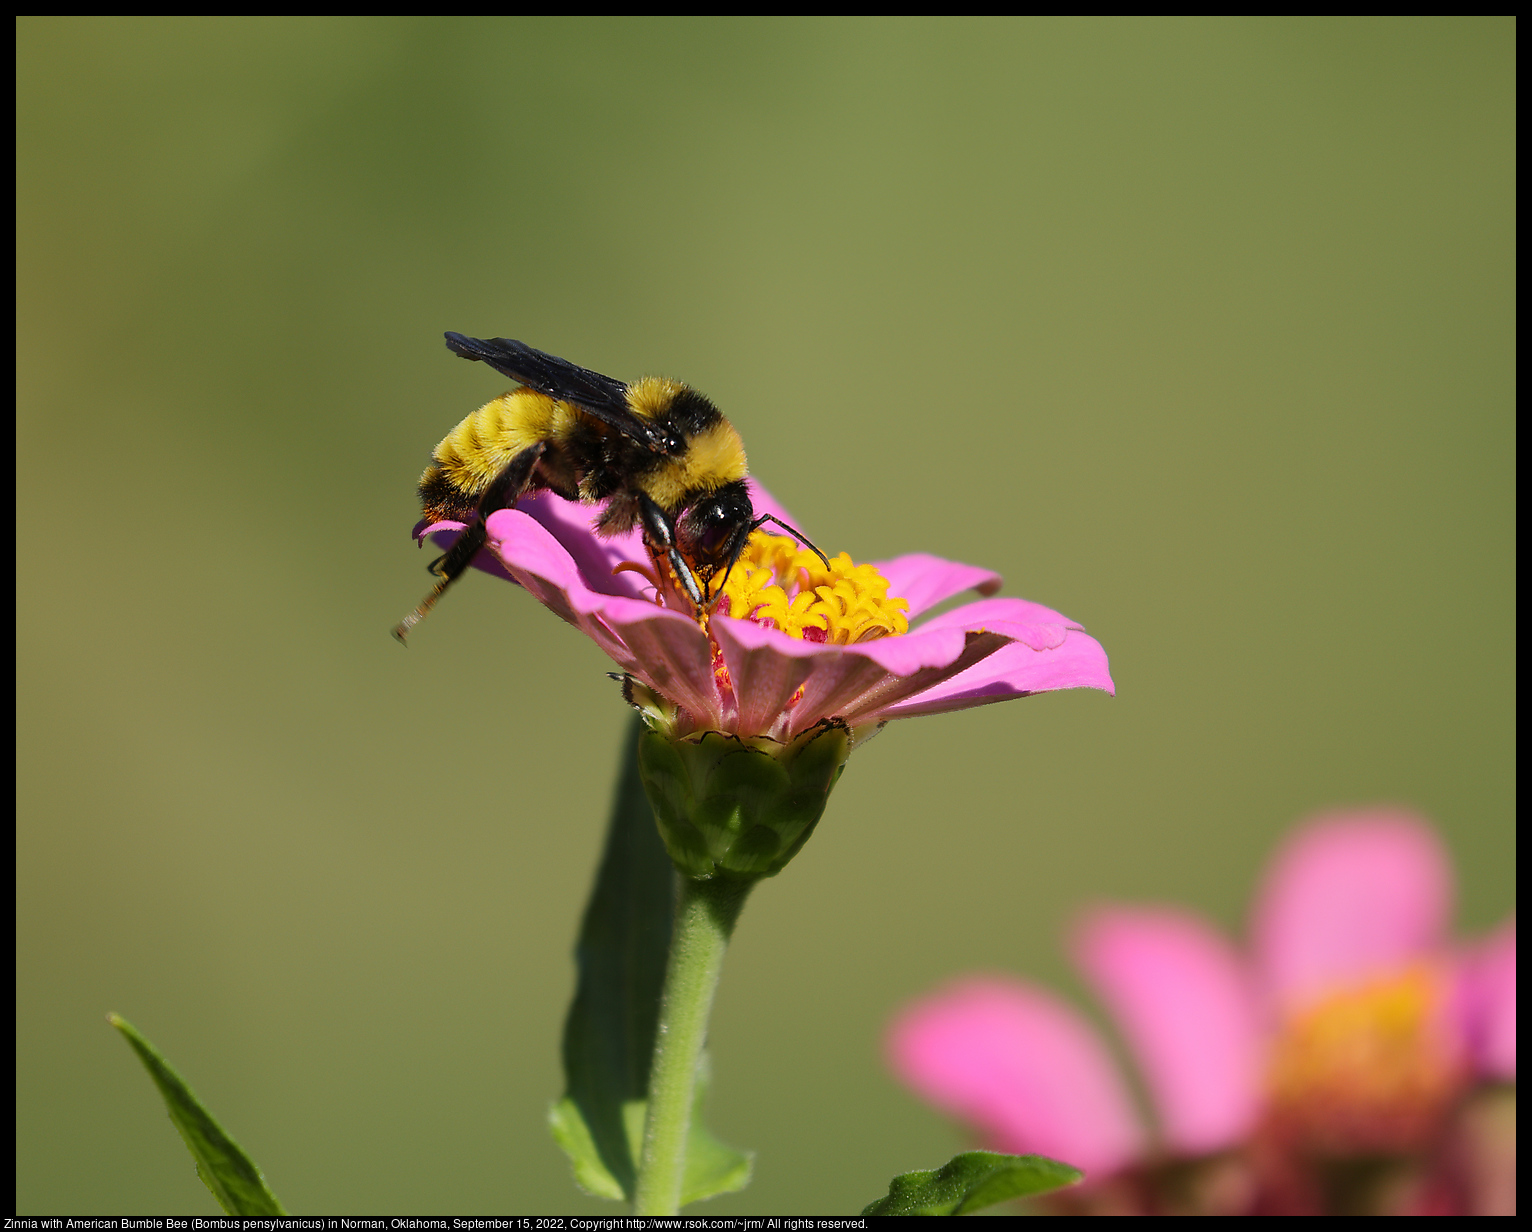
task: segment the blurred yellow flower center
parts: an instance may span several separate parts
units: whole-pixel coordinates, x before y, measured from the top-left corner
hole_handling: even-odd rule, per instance
[[[1424,964],[1331,994],[1288,1018],[1271,1053],[1267,1082],[1275,1127],[1315,1150],[1336,1154],[1408,1151],[1423,1144],[1456,1091],[1460,1079],[1459,1066],[1444,1019],[1447,996],[1446,979],[1441,971]]]
[[[842,646],[908,632],[907,600],[888,596],[889,581],[871,564],[856,565],[844,551],[826,564],[813,552],[801,547],[793,538],[756,531],[731,571],[713,607],[715,612],[772,626],[796,638]]]

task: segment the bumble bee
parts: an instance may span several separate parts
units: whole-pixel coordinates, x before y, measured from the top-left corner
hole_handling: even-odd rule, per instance
[[[468,525],[448,552],[429,566],[439,580],[419,606],[392,630],[400,643],[487,542],[486,518],[530,493],[547,489],[566,499],[607,504],[596,525],[597,533],[613,537],[638,525],[657,571],[669,570],[700,618],[712,579],[722,569],[726,578],[754,529],[775,521],[823,558],[823,553],[772,514],[755,515],[746,485],[747,465],[741,436],[708,398],[680,382],[649,376],[629,385],[509,339],[476,339],[448,331],[445,345],[461,358],[482,361],[520,384],[466,417],[437,446],[418,486],[424,516],[430,521],[457,520]]]

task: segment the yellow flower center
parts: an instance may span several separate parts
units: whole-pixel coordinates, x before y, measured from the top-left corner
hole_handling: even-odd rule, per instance
[[[1332,994],[1292,1015],[1281,1030],[1269,1060],[1268,1083],[1273,1129],[1311,1149],[1335,1155],[1404,1151],[1419,1148],[1429,1137],[1460,1083],[1460,1063],[1444,1021],[1448,982],[1441,971],[1423,964]]]
[[[789,537],[755,531],[714,602],[712,611],[776,628],[795,638],[830,644],[845,645],[908,632],[908,601],[888,595],[889,582],[870,564],[856,565],[844,551],[826,563]]]

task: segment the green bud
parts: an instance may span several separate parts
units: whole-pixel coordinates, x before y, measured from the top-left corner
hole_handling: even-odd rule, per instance
[[[851,732],[843,722],[828,719],[785,744],[763,736],[740,737],[709,730],[672,738],[658,725],[641,733],[638,769],[665,845],[676,867],[690,878],[705,879],[721,874],[754,879],[775,875],[794,857],[812,833],[849,755]]]

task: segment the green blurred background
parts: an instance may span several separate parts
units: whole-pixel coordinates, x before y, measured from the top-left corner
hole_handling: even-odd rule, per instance
[[[426,591],[425,557],[410,544],[416,476],[435,441],[506,382],[444,350],[442,330],[513,336],[613,375],[674,374],[712,394],[745,435],[754,471],[825,548],[865,559],[918,549],[998,568],[1007,587],[1080,619],[1108,650],[1120,696],[1070,692],[893,726],[853,760],[814,842],[751,903],[729,960],[714,1025],[716,1132],[759,1153],[754,1187],[698,1212],[848,1213],[965,1141],[884,1073],[879,1033],[900,1002],[963,969],[1013,970],[1078,991],[1058,943],[1071,912],[1090,898],[1179,899],[1236,928],[1265,856],[1292,822],[1318,808],[1383,800],[1414,804],[1441,825],[1462,875],[1461,928],[1486,928],[1513,900],[1513,24],[1510,19],[869,21],[57,20],[19,23],[18,1209],[25,1213],[214,1212],[145,1075],[102,1016],[119,1010],[157,1041],[300,1213],[616,1212],[575,1192],[543,1119],[561,1085],[557,1038],[574,977],[570,949],[599,850],[625,714],[598,650],[514,588],[471,575],[401,651],[387,631]]]

